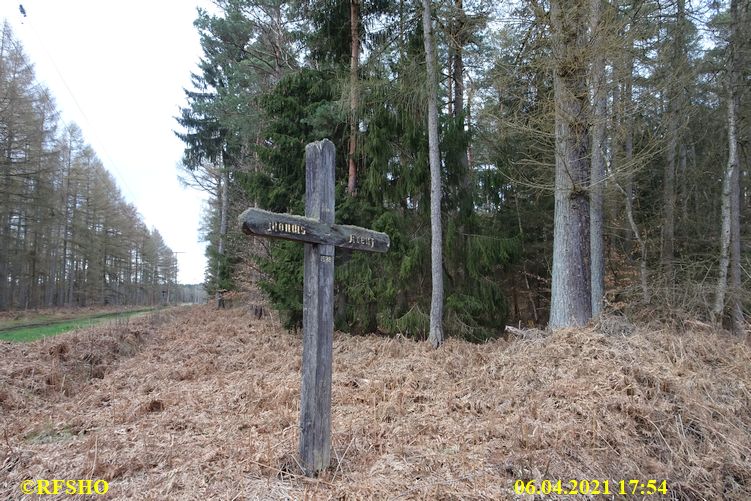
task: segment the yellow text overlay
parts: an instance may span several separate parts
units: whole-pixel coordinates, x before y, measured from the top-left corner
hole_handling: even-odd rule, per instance
[[[30,479],[21,482],[20,489],[23,494],[52,495],[62,494],[73,495],[91,495],[95,494],[102,495],[108,492],[109,487],[108,482],[101,480],[82,479],[78,480],[68,479],[57,479],[47,480],[43,479],[35,480]]]

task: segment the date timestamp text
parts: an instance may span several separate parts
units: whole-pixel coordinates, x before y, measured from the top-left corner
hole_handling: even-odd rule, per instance
[[[658,494],[667,495],[667,480],[620,480],[611,482],[610,480],[550,480],[546,479],[539,482],[535,480],[516,480],[514,484],[514,492],[519,495],[526,494],[533,494],[584,495],[609,495],[613,494],[624,495],[651,495]]]

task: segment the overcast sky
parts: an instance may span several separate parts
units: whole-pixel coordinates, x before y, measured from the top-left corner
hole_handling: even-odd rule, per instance
[[[179,280],[183,283],[202,283],[205,269],[204,244],[198,242],[198,230],[205,194],[179,185],[177,167],[184,147],[174,134],[179,106],[185,105],[183,89],[190,86],[190,72],[194,71],[201,54],[198,35],[193,25],[197,6],[208,6],[209,0],[132,0],[121,2],[98,0],[22,0],[27,18],[20,15],[19,2],[0,0],[0,17],[8,20],[34,66],[38,80],[50,89],[56,100],[64,121],[77,123],[105,166],[114,176],[126,200],[137,207],[148,226],[157,228],[171,249],[179,254]]]

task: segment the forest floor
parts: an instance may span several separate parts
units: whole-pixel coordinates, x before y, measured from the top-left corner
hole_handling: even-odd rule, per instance
[[[739,340],[696,323],[684,331],[634,327],[620,320],[551,334],[536,330],[481,345],[450,339],[436,352],[425,343],[401,338],[334,335],[333,414],[333,466],[316,479],[301,477],[296,461],[302,336],[288,333],[272,318],[257,319],[244,307],[218,311],[207,305],[163,312],[117,325],[102,325],[29,343],[0,343],[0,499],[25,499],[19,488],[24,479],[103,479],[109,482],[109,499],[534,499],[514,494],[515,480],[562,480],[566,490],[570,480],[610,481],[612,495],[595,499],[751,499],[751,349],[748,337]],[[618,496],[618,480],[667,480],[668,496]],[[545,499],[574,499],[555,495]]]

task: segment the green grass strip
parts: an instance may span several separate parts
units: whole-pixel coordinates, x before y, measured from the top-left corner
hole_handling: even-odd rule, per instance
[[[130,317],[136,315],[152,311],[152,309],[140,310],[102,315],[96,315],[92,317],[86,317],[78,319],[64,321],[47,325],[24,327],[7,331],[0,333],[0,341],[19,342],[28,342],[74,330],[88,327],[111,320]]]

